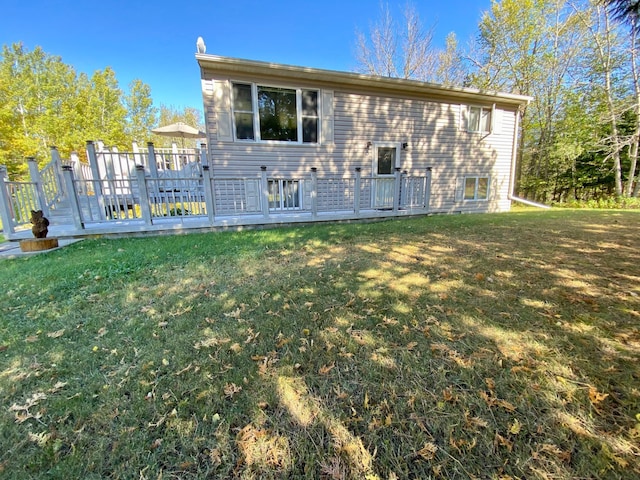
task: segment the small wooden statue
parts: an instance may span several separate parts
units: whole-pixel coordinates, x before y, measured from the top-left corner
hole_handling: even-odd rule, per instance
[[[32,209],[30,221],[33,225],[32,232],[35,238],[46,238],[48,231],[49,220],[43,216],[42,210],[34,211]]]

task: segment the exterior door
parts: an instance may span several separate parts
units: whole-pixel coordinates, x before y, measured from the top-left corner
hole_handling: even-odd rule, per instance
[[[400,148],[394,144],[378,144],[375,149],[375,155],[373,169],[374,176],[373,183],[373,208],[383,209],[393,208],[394,201],[393,200],[394,191],[395,169],[399,163],[398,153]]]

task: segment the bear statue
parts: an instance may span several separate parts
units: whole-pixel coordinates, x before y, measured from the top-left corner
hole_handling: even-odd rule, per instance
[[[48,231],[49,220],[43,216],[42,210],[35,211],[31,209],[31,216],[30,220],[33,225],[32,232],[35,238],[46,238]]]

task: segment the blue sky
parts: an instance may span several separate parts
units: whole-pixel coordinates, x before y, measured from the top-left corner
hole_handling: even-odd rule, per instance
[[[159,0],[152,2],[136,0],[71,1],[57,0],[5,0],[1,9],[0,45],[22,42],[29,51],[40,45],[46,53],[60,56],[64,62],[74,66],[76,70],[88,73],[110,66],[115,72],[123,90],[132,79],[139,78],[151,86],[154,102],[181,107],[190,106],[202,109],[198,66],[194,58],[196,37],[203,36],[209,54],[344,71],[354,71],[356,31],[368,32],[370,26],[380,18],[381,0],[322,0],[313,2],[304,0],[203,0],[199,2],[188,0]],[[490,8],[490,0],[412,0],[425,27],[435,25],[435,47],[442,47],[447,33],[455,31],[461,44],[475,36],[482,12]],[[386,1],[395,18],[399,19],[407,1]]]

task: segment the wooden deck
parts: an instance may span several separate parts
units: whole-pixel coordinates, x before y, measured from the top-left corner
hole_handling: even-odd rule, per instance
[[[398,170],[392,178],[363,177],[359,170],[342,176],[324,176],[315,169],[304,175],[293,178],[271,177],[264,167],[252,177],[213,177],[208,166],[197,161],[186,164],[182,171],[161,171],[148,165],[133,165],[130,159],[122,154],[110,159],[109,168],[100,170],[97,153],[93,153],[97,167],[90,169],[85,166],[64,165],[58,159],[43,173],[30,161],[31,182],[13,182],[0,174],[0,209],[5,235],[10,241],[31,237],[29,211],[42,209],[50,222],[49,235],[61,238],[176,233],[324,222],[367,220],[410,215],[429,214],[430,170],[416,176]]]

